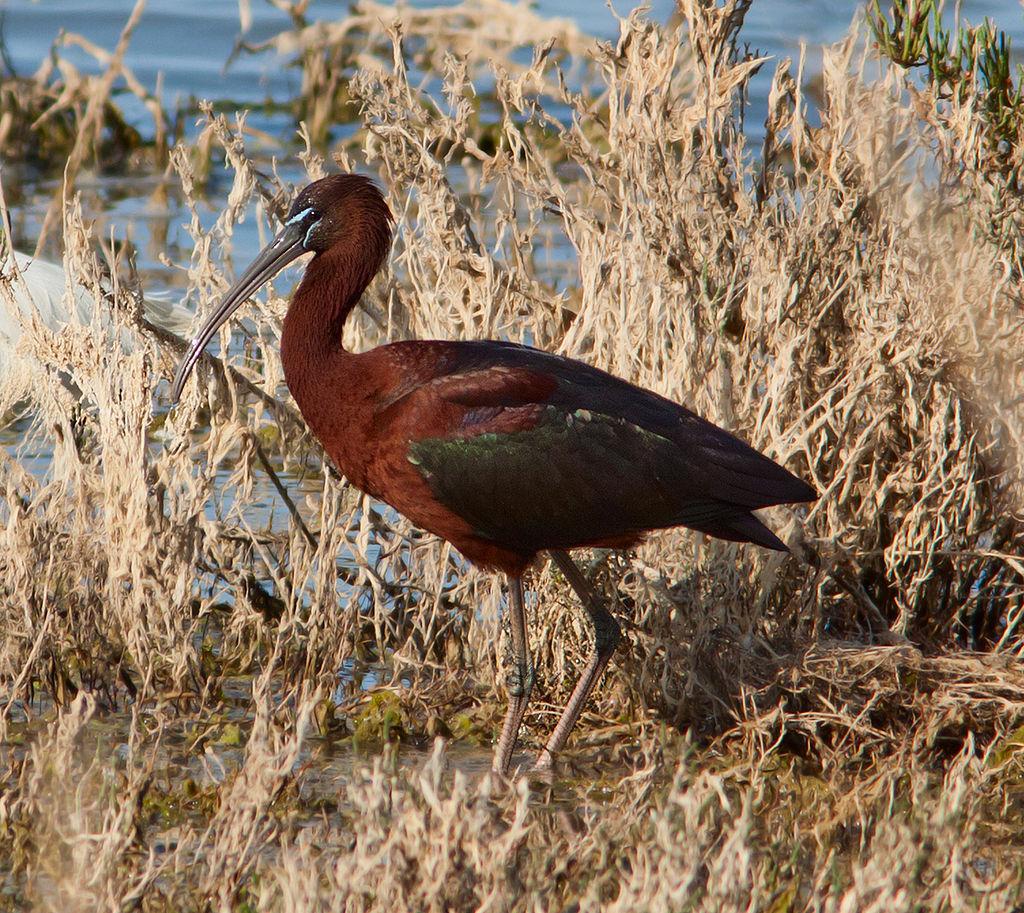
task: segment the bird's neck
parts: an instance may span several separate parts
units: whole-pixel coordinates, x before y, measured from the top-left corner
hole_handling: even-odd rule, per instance
[[[359,262],[331,253],[316,256],[308,265],[303,278],[293,297],[284,321],[281,342],[282,361],[289,386],[306,374],[314,374],[325,367],[325,362],[347,354],[343,348],[342,333],[345,322],[372,278],[375,270],[362,266]]]
[[[346,250],[342,249],[318,255],[308,264],[303,279],[293,297],[284,321],[281,340],[281,355],[286,381],[295,400],[311,429],[322,439],[330,432],[327,426],[339,419],[346,406],[355,406],[343,392],[352,386],[350,375],[355,369],[356,356],[345,350],[342,340],[344,323],[372,279],[381,261],[345,256]]]

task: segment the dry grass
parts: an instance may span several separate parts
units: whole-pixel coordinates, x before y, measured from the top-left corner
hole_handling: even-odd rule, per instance
[[[143,326],[127,288],[106,291],[73,195],[63,210],[67,271],[109,304],[112,323],[25,329],[32,421],[19,450],[0,457],[0,708],[2,908],[183,910],[1009,910],[1022,901],[1022,655],[1021,268],[1010,204],[971,130],[971,98],[944,100],[910,91],[900,71],[860,60],[851,41],[825,53],[819,126],[813,126],[792,64],[777,65],[762,148],[747,150],[736,106],[759,62],[736,55],[734,30],[746,5],[684,2],[678,29],[629,16],[616,43],[599,46],[552,24],[554,47],[525,66],[494,69],[493,122],[481,131],[477,58],[439,55],[449,14],[371,26],[366,3],[348,23],[292,35],[305,63],[365,55],[344,88],[363,125],[338,162],[364,164],[381,177],[399,223],[390,274],[377,280],[345,333],[356,349],[394,338],[505,336],[581,358],[691,405],[814,482],[823,497],[811,509],[774,509],[769,519],[795,549],[791,558],[675,532],[655,536],[634,554],[595,554],[589,568],[628,633],[568,759],[586,774],[547,788],[495,785],[461,760],[494,735],[501,698],[500,586],[330,474],[288,402],[277,352],[284,284],[249,311],[259,329],[219,348],[232,370],[204,370],[172,414],[159,399],[180,347]],[[193,211],[189,293],[205,314],[227,285],[233,229],[244,214],[280,213],[289,188],[266,186],[247,154],[242,125],[211,114],[196,147],[221,150],[235,178],[217,225],[205,232],[198,217],[201,170],[185,147],[169,159]],[[536,568],[531,637],[541,679],[528,730],[545,732],[582,656],[569,588],[551,569]],[[252,504],[265,495],[269,467],[295,502],[289,523],[256,525]],[[433,96],[408,75],[409,32],[442,84]],[[571,92],[558,71],[585,56],[590,77]],[[54,452],[46,473],[28,471],[37,448]],[[371,665],[385,681],[370,693],[357,685]],[[316,150],[305,152],[311,178],[325,168]],[[129,356],[116,343],[123,331],[139,339]],[[446,750],[431,735],[457,735]]]

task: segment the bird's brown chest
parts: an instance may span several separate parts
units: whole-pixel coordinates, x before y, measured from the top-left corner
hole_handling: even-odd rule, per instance
[[[318,372],[290,370],[286,360],[286,379],[304,418],[340,472],[357,488],[395,508],[418,527],[446,539],[473,562],[519,574],[533,557],[503,548],[482,536],[463,518],[440,502],[410,457],[411,441],[450,434],[465,410],[431,395],[429,380],[433,345],[424,343],[409,354],[403,346],[384,347],[359,355],[345,354]]]

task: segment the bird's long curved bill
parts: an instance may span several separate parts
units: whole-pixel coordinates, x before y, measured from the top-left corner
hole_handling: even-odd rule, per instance
[[[243,302],[290,262],[307,252],[303,245],[305,230],[297,225],[284,227],[275,237],[272,242],[263,249],[230,289],[193,339],[177,370],[171,392],[171,404],[177,404],[187,379],[206,346],[220,328]]]

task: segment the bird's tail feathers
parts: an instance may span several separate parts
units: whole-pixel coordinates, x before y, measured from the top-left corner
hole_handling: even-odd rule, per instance
[[[769,529],[751,513],[746,513],[739,516],[716,522],[692,527],[699,531],[712,536],[730,541],[749,542],[777,551],[788,552],[788,547]]]

